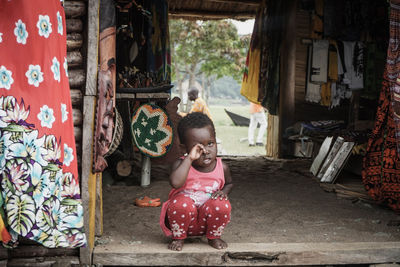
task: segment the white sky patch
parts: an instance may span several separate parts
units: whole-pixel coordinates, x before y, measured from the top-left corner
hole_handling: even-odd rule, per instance
[[[231,20],[232,23],[236,26],[238,30],[238,34],[240,35],[251,34],[253,30],[254,24],[255,19],[249,19],[251,20],[241,21],[235,20]]]

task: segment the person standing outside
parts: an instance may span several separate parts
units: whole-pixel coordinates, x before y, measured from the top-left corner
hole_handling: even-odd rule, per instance
[[[267,128],[267,122],[264,109],[260,104],[256,104],[252,102],[250,102],[250,122],[248,130],[248,138],[249,146],[263,146],[263,138]],[[258,122],[260,124],[260,128],[257,136],[256,143],[254,143],[254,137]]]
[[[200,112],[206,115],[212,120],[212,118],[208,107],[205,101],[199,96],[199,92],[198,89],[194,88],[190,88],[188,92],[188,97],[190,101],[194,101],[194,102],[190,111],[188,112],[191,113],[196,112]]]

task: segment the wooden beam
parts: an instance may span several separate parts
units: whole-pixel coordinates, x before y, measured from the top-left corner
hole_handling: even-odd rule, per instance
[[[88,32],[87,55],[86,82],[86,86],[85,95],[96,95],[97,91],[97,83],[98,61],[98,51],[99,29],[99,12],[100,0],[88,0]]]
[[[86,247],[80,249],[80,256],[81,264],[91,265],[92,252],[94,247],[95,223],[95,213],[96,191],[96,174],[92,173],[93,157],[93,147],[94,125],[95,118],[96,96],[84,96],[83,109],[83,123],[82,146],[82,158],[81,191],[82,203],[84,211],[84,227],[87,240],[88,243]]]
[[[280,127],[280,145],[282,141],[281,137],[287,127],[291,126],[295,121],[295,85],[296,63],[296,38],[293,37],[296,36],[296,14],[297,0],[285,0],[285,8],[283,16],[286,17],[280,56],[281,54],[280,87],[279,107]],[[282,150],[280,154],[282,154]]]
[[[238,13],[230,12],[224,12],[206,11],[186,10],[180,9],[182,10],[169,10],[169,13],[170,17],[174,18],[195,19],[229,19],[227,18],[234,19],[250,19],[255,18],[256,13],[255,9],[254,12],[236,12]]]
[[[236,4],[252,6],[259,6],[261,1],[255,0],[204,0],[207,2],[211,2],[224,3],[232,5],[232,4]]]
[[[266,152],[266,156],[275,159],[279,158],[280,151],[279,138],[279,117],[277,116],[272,115],[268,114],[268,122],[267,133]]]
[[[278,266],[290,266],[299,265],[303,266],[318,265],[335,265],[370,264],[394,262],[400,262],[400,242],[355,242],[351,243],[343,242],[315,243],[229,243],[229,247],[224,250],[216,250],[207,245],[206,242],[185,243],[184,249],[178,253],[168,250],[166,243],[159,242],[157,243],[146,243],[139,245],[131,245],[117,244],[96,246],[93,256],[93,264],[105,265],[148,266],[152,265],[159,266],[263,266],[271,265]],[[247,259],[235,258],[235,253],[242,253],[241,255],[248,255]],[[268,260],[268,256],[276,256],[275,260]]]

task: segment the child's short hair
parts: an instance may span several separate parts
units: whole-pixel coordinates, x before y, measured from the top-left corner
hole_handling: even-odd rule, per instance
[[[200,112],[194,112],[188,114],[180,120],[177,130],[178,130],[179,139],[182,144],[185,144],[185,133],[186,133],[188,129],[198,128],[202,128],[207,126],[211,126],[214,136],[215,134],[215,128],[213,123],[211,119],[206,115]]]

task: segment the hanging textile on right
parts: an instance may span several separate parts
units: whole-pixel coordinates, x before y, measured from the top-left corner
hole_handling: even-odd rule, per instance
[[[400,168],[399,147],[400,133],[399,129],[400,123],[400,100],[399,96],[400,92],[400,44],[400,5],[391,4],[390,21],[390,38],[384,75],[383,86],[380,95],[375,124],[374,128],[369,139],[366,153],[363,164],[362,178],[366,189],[371,197],[379,203],[386,205],[396,211],[400,211]]]

